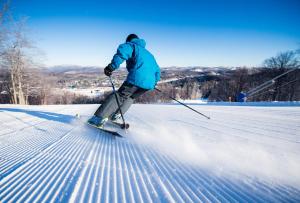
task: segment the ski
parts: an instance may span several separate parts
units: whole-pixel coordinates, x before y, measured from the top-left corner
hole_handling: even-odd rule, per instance
[[[123,124],[124,123],[120,123],[116,121],[108,120],[108,122],[104,125],[110,124],[114,126],[118,127],[124,130],[125,129],[129,129],[130,126],[129,123]],[[80,119],[81,117],[81,115],[77,113],[75,116],[76,118]],[[95,125],[94,127],[96,127]]]
[[[94,128],[96,128],[101,131],[105,132],[118,137],[124,137],[122,135],[115,131],[106,129],[102,127],[99,127],[95,125],[91,124],[87,122],[86,122],[88,125]]]
[[[84,123],[85,124],[89,125],[90,127],[97,128],[97,129],[109,134],[114,135],[112,136],[123,137],[121,134],[113,130],[106,129],[102,127],[97,127],[99,126],[93,125],[91,124],[86,121],[84,121],[81,119],[82,117],[81,115],[77,113],[75,116],[79,121]]]
[[[121,128],[122,129],[127,129],[131,126],[127,123],[125,124],[114,121],[109,120],[108,122]]]

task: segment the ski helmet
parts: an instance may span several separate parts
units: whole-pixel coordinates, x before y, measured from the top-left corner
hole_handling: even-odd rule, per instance
[[[129,42],[134,39],[138,39],[139,37],[135,34],[129,34],[126,39],[126,42]]]

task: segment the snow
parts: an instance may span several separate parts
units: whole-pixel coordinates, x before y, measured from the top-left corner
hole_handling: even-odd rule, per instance
[[[300,156],[300,106],[287,104],[276,106],[270,102],[260,106],[250,105],[246,106],[218,105],[192,105],[192,107],[211,117],[209,120],[179,105],[134,105],[125,116],[131,126],[127,132],[122,132],[125,138],[114,137],[84,124],[84,120],[94,112],[98,105],[64,105],[34,106],[0,105],[0,202],[235,202],[300,202]],[[75,117],[76,112],[83,116],[79,119]]]
[[[206,104],[211,105],[217,106],[215,105],[222,106],[253,106],[258,107],[262,106],[267,107],[281,107],[279,106],[283,107],[296,106],[300,107],[300,102],[298,101],[285,102],[279,101],[275,101],[271,102],[209,102]]]
[[[178,99],[178,101],[179,101],[186,104],[206,104],[209,102],[205,99],[200,99],[202,98],[198,99],[188,100],[189,99],[184,100]],[[174,103],[177,105],[177,102],[175,101],[171,102]]]

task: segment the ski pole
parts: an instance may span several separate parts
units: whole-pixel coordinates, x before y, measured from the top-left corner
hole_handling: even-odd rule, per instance
[[[196,110],[185,104],[170,96],[168,96],[169,98],[175,101],[184,106],[197,113],[207,118],[208,119],[210,119],[210,117],[205,115],[205,114],[202,113]],[[161,93],[163,92],[159,89],[157,88],[156,88],[154,89],[156,90]]]
[[[126,128],[126,124],[123,113],[121,109],[120,103],[116,92],[114,84],[112,80],[111,76],[109,76],[109,79],[113,89],[113,92],[115,96],[118,107],[118,109],[120,112],[123,123],[123,127]]]

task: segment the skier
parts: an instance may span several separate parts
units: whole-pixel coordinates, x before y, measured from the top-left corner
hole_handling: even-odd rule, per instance
[[[146,42],[135,34],[131,34],[126,37],[126,43],[119,45],[117,52],[113,57],[112,61],[109,65],[105,67],[104,71],[105,75],[110,77],[113,71],[119,68],[120,64],[122,64],[126,59],[126,66],[128,73],[127,77],[125,81],[121,86],[116,93],[118,97],[120,103],[121,111],[124,114],[129,108],[134,101],[134,100],[149,90],[153,90],[160,79],[160,69],[153,55],[145,48]],[[106,97],[103,103],[97,110],[94,114],[88,121],[89,124],[94,125],[98,127],[102,127],[108,120],[117,121],[121,117],[115,95],[112,93]]]
[[[238,102],[246,102],[247,98],[247,93],[246,93],[242,91],[237,95],[236,100]]]

